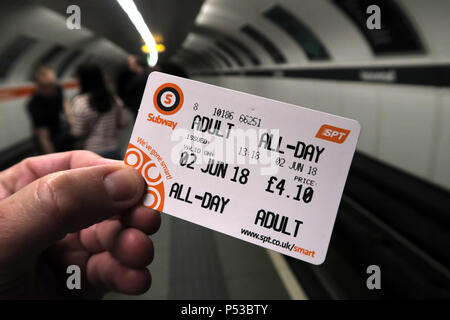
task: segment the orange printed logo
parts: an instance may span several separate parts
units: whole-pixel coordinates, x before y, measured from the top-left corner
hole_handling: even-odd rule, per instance
[[[346,139],[350,132],[350,130],[340,128],[325,124],[320,127],[320,128],[316,135],[316,137],[322,139],[330,141],[335,143],[342,144]]]
[[[179,86],[173,83],[165,83],[159,87],[155,92],[153,98],[154,105],[157,110],[161,113],[165,115],[172,115],[179,111],[183,104],[184,96],[182,91]]]
[[[144,200],[144,206],[160,211],[162,211],[164,206],[164,196],[165,198],[164,190],[163,177],[155,162],[143,151],[134,145],[130,143],[124,158],[124,163],[129,166],[132,167],[142,174],[147,184],[147,194]]]

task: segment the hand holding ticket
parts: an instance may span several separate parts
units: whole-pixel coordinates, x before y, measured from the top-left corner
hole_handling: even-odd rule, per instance
[[[165,213],[276,251],[315,264],[321,264],[325,259],[336,215],[361,127],[357,121],[297,106],[157,72],[153,72],[149,77],[124,162],[142,173],[149,188],[143,204]]]

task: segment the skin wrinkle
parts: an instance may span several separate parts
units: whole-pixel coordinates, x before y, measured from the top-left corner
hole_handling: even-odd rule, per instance
[[[25,204],[19,201],[14,201],[14,203],[17,209],[16,215],[12,216],[0,215],[1,216],[3,217],[3,225],[0,225],[1,234],[2,238],[7,239],[9,238],[9,235],[12,235],[18,231],[13,228],[14,224],[8,223],[12,220],[10,219],[15,219],[20,218],[19,219],[23,216],[25,216],[24,213],[26,210]],[[5,239],[1,242],[4,243]],[[14,197],[14,195],[11,196]]]
[[[92,231],[94,233],[95,243],[95,247],[98,248],[102,248],[103,246],[103,245],[100,239],[99,240],[98,232],[96,232],[97,230],[98,225],[95,225],[90,228],[93,228]],[[80,243],[84,246],[83,242]]]
[[[56,172],[58,173],[53,173],[49,179],[43,179],[38,181],[38,185],[34,192],[34,197],[39,205],[38,205],[46,215],[50,216],[50,220],[53,225],[52,229],[60,232],[59,236],[55,240],[64,238],[67,233],[64,227],[65,223],[64,219],[61,201],[58,196],[58,192],[55,186],[55,182],[58,177],[61,176],[61,172]],[[46,196],[52,200],[50,201],[46,201],[42,198]]]
[[[39,177],[31,165],[30,159],[25,159],[18,164],[2,172],[0,176],[0,184],[7,193],[5,197],[0,197],[0,199],[6,198],[8,196],[18,191],[25,186]],[[20,173],[15,173],[17,169]],[[3,181],[9,181],[8,184]],[[7,186],[11,184],[11,188]]]
[[[6,198],[10,195],[11,195],[11,191],[9,190],[8,190],[7,186],[3,181],[0,175],[0,200],[2,200]]]
[[[89,252],[88,260],[92,257],[94,253],[90,252],[87,248],[83,243],[81,239],[81,235],[82,229],[81,231],[76,233],[77,235],[77,241],[78,243],[81,247],[81,249],[77,249],[73,251],[75,252],[82,251]],[[97,224],[94,224],[95,228],[97,227]]]
[[[100,240],[98,236],[97,229],[98,225],[96,224],[92,226],[89,228],[93,228],[91,229],[94,234],[95,240],[95,247],[100,247],[102,245]],[[80,243],[84,246],[83,242]],[[81,231],[80,234],[81,236]]]
[[[35,171],[32,165],[31,166],[31,161],[28,159],[26,159],[22,161],[22,166],[24,167],[25,171],[26,174],[27,172],[31,173],[32,179],[32,181],[36,180],[39,176]]]
[[[18,165],[18,169],[21,171],[15,177],[13,176],[15,179],[14,187],[12,192],[16,192],[31,182],[37,179],[37,176],[35,172],[30,168],[28,159],[21,161]]]
[[[13,193],[7,182],[8,180],[6,176],[7,176],[7,169],[6,171],[0,172],[0,188],[1,186],[2,190],[6,190],[6,193],[4,197],[0,197],[0,200],[4,200],[3,199],[8,197],[9,196]]]
[[[97,240],[100,242],[101,248],[103,248],[107,250],[110,249],[109,246],[110,244],[112,248],[114,245],[115,240],[120,234],[122,232],[120,223],[118,222],[116,222],[120,224],[118,226],[114,226],[113,224],[114,230],[114,232],[111,232],[110,237],[109,239],[103,239],[106,241],[102,242],[98,237],[99,237],[98,233],[96,233]],[[104,228],[108,227],[106,226],[106,224]],[[111,224],[114,222],[110,222]],[[111,226],[107,226],[110,227],[111,229]]]
[[[56,227],[63,225],[61,220],[62,220],[60,216],[61,208],[57,194],[58,194],[55,188],[51,182],[56,178],[51,178],[49,179],[43,179],[38,182],[38,187],[35,189],[34,196],[39,205],[40,208],[43,208],[44,211],[52,217],[55,223]],[[42,199],[42,195],[47,195],[52,200],[49,202]]]

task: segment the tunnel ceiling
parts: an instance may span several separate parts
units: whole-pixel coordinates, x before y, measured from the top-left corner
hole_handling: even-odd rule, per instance
[[[116,1],[107,1],[77,0],[29,0],[29,2],[45,6],[63,15],[67,15],[66,10],[69,5],[76,4],[81,8],[81,25],[91,30],[100,37],[104,37],[115,43],[129,53],[141,53],[140,47],[142,43],[138,33],[126,15]],[[143,17],[153,34],[160,34],[163,38],[166,51],[158,56],[161,61],[166,61],[181,45],[192,26],[204,0],[191,0],[187,1],[167,0],[134,0]]]
[[[408,0],[230,0],[205,0],[193,27],[181,48],[172,59],[176,62],[188,66],[188,69],[211,69],[202,61],[209,60],[212,54],[218,62],[225,57],[232,63],[231,67],[219,62],[212,69],[259,68],[257,67],[281,65],[288,67],[295,66],[316,66],[321,65],[367,63],[404,56],[420,58],[430,53],[422,41],[419,26],[413,14],[418,12],[416,4],[412,13]],[[383,13],[382,30],[369,30],[366,25],[367,15],[366,8],[372,4],[378,5]]]

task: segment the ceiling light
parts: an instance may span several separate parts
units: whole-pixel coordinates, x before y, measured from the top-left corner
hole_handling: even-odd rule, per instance
[[[155,66],[158,60],[158,53],[156,48],[156,44],[153,36],[145,22],[141,14],[137,8],[133,0],[116,0],[119,4],[126,13],[134,25],[147,46],[149,50],[149,55],[148,62],[151,67]]]

